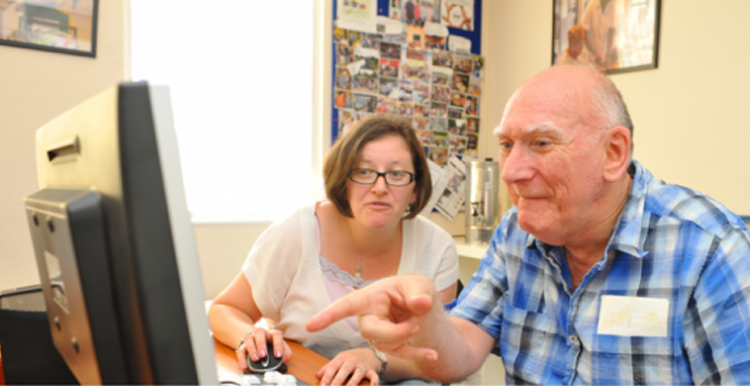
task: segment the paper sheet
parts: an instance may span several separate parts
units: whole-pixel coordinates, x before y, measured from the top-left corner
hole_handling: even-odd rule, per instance
[[[438,200],[442,195],[442,193],[445,189],[447,182],[446,174],[441,166],[428,159],[428,164],[432,182],[432,194],[430,199],[427,204],[420,213],[420,215],[427,216],[433,211]]]
[[[452,221],[454,220],[456,215],[464,202],[465,196],[466,167],[464,163],[455,156],[451,155],[445,168],[446,178],[447,184],[436,204],[436,207],[438,211]]]

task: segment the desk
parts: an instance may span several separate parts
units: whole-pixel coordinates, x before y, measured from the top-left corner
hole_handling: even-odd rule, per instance
[[[328,362],[328,359],[301,345],[295,342],[287,341],[287,343],[293,352],[293,357],[287,364],[287,373],[291,374],[303,381],[313,385],[320,384],[315,374],[320,368]],[[233,349],[214,339],[217,369],[218,373],[224,371],[242,375],[242,371],[237,361],[235,353]]]

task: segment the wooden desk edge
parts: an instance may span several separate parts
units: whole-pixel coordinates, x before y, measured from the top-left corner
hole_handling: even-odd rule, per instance
[[[315,373],[324,365],[328,362],[328,359],[303,346],[298,343],[291,341],[286,341],[294,353],[287,365],[287,373],[293,375],[303,381],[313,385],[319,384],[319,380],[315,377]],[[230,372],[236,374],[242,374],[242,371],[237,361],[235,353],[233,349],[214,339],[217,370],[219,372]]]
[[[320,385],[319,381],[315,376],[316,372],[330,360],[296,342],[287,340],[289,346],[293,352],[293,356],[287,364],[287,373],[293,375],[303,381],[312,385]],[[234,349],[227,346],[215,339],[214,340],[216,363],[218,373],[223,371],[238,374],[243,373],[237,361]],[[363,386],[370,386],[369,380],[363,379],[359,384]]]

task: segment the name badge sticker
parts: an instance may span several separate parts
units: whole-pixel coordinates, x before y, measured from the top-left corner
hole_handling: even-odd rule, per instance
[[[668,337],[669,299],[635,297],[606,295],[602,295],[597,333],[601,335],[658,337]]]

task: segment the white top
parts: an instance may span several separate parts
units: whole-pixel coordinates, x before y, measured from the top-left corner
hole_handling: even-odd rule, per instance
[[[314,334],[307,333],[304,325],[311,317],[332,303],[325,285],[316,248],[314,205],[300,209],[285,220],[274,222],[256,241],[242,269],[252,288],[254,301],[263,315],[277,322],[276,328],[283,331],[285,338],[296,341],[330,359],[340,351],[356,347],[367,347],[367,341],[341,320],[324,330]],[[437,291],[448,288],[458,280],[458,258],[454,241],[449,234],[427,219],[418,216],[410,220],[403,220],[403,238],[401,259],[398,274],[416,273],[432,279]]]

